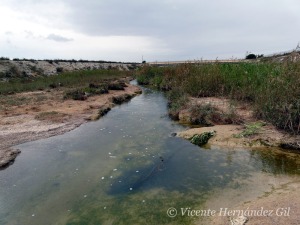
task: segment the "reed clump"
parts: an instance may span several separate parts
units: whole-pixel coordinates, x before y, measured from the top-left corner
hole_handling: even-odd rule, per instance
[[[140,84],[148,84],[169,92],[168,96],[169,100],[170,111],[178,110],[182,105],[183,99],[188,96],[197,97],[225,97],[240,101],[250,102],[257,118],[265,120],[270,122],[278,128],[282,129],[294,134],[300,134],[300,62],[286,62],[282,63],[264,62],[255,62],[225,63],[199,64],[184,64],[175,66],[163,67],[159,67],[143,66],[137,73],[137,79]]]

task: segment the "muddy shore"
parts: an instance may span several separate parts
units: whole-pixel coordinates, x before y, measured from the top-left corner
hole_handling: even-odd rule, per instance
[[[13,163],[20,151],[12,146],[31,141],[62,134],[74,129],[87,121],[95,120],[99,118],[109,111],[112,107],[141,93],[141,89],[133,85],[127,84],[124,90],[111,90],[106,94],[91,96],[84,101],[78,101],[70,99],[67,100],[63,99],[63,90],[54,89],[46,91],[40,91],[21,93],[15,94],[7,97],[5,104],[0,108],[0,169],[4,169]]]

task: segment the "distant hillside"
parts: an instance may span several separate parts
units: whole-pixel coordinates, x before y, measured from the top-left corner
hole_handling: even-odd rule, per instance
[[[267,55],[259,59],[259,60],[263,61],[280,62],[284,62],[288,61],[292,62],[296,62],[300,61],[300,48],[298,45],[297,48],[293,50],[285,52],[277,53],[269,55]]]
[[[15,77],[21,77],[44,76],[49,76],[68,71],[83,70],[109,69],[124,70],[132,70],[136,69],[139,65],[139,63],[128,63],[106,62],[87,61],[79,60],[81,61],[69,60],[71,61],[63,60],[8,60],[4,58],[0,61],[0,79],[4,80]]]

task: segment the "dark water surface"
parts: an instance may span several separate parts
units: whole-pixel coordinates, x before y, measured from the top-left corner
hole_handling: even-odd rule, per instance
[[[134,98],[130,102],[115,108],[99,121],[87,123],[74,130],[63,135],[19,145],[22,152],[14,164],[4,171],[0,171],[0,224],[36,225],[59,224],[188,224],[195,222],[195,218],[178,216],[174,218],[168,217],[166,212],[171,206],[179,210],[182,207],[201,208],[218,192],[233,188],[237,193],[243,193],[244,188],[248,185],[256,186],[259,190],[261,180],[256,178],[271,177],[276,180],[283,176],[288,177],[298,176],[300,172],[299,156],[294,154],[287,154],[275,151],[263,150],[201,149],[185,140],[171,136],[171,132],[178,132],[186,128],[170,120],[167,116],[166,100],[162,93],[145,88],[143,94]]]

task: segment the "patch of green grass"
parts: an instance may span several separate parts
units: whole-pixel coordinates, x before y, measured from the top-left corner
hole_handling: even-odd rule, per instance
[[[234,137],[238,138],[247,137],[257,134],[259,134],[261,130],[262,127],[265,126],[265,123],[261,122],[254,122],[256,123],[245,124],[244,127],[245,125],[245,130],[238,134],[234,135]]]
[[[203,145],[207,144],[208,140],[215,135],[215,131],[211,131],[209,132],[204,132],[200,134],[195,134],[190,140],[191,143],[199,146],[203,146]]]
[[[89,70],[87,71],[82,71],[64,72],[60,74],[46,77],[28,78],[18,78],[12,79],[8,82],[0,82],[0,94],[5,94],[32,91],[49,89],[51,85],[51,87],[62,87],[60,86],[71,88],[75,88],[84,86],[88,86],[91,83],[97,83],[105,81],[108,81],[128,76],[130,75],[128,71],[106,70]]]

